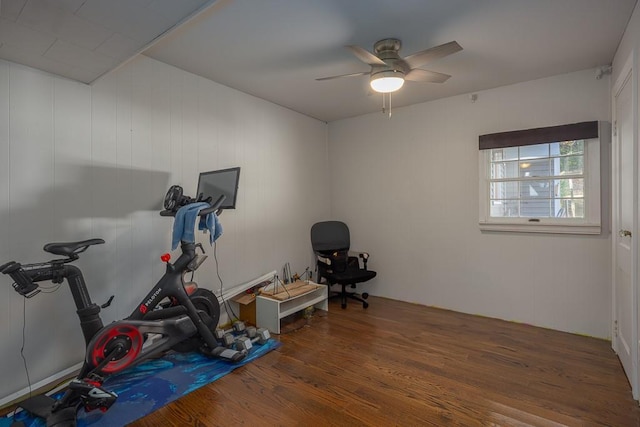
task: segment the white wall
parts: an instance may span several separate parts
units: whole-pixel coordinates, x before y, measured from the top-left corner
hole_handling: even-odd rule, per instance
[[[483,134],[594,120],[610,120],[609,82],[607,77],[596,81],[593,69],[480,92],[474,104],[464,95],[394,110],[391,120],[379,113],[329,123],[329,140],[332,217],[346,221],[352,230],[352,249],[370,251],[370,267],[379,274],[369,289],[372,294],[475,314],[522,322],[549,328],[601,337],[610,336],[610,237],[608,224],[604,224],[602,236],[548,235],[508,233],[481,233],[478,226],[478,136]],[[603,200],[609,199],[609,179],[605,174]]]
[[[312,264],[308,230],[313,223],[328,216],[327,125],[320,122],[142,56],[90,87],[0,60],[0,264],[12,260],[28,263],[52,259],[41,249],[46,242],[102,237],[107,244],[90,248],[77,263],[84,271],[93,300],[101,304],[115,294],[113,305],[102,312],[105,323],[128,315],[165,270],[158,257],[169,249],[172,220],[158,215],[165,192],[171,184],[180,184],[193,196],[199,172],[235,166],[242,167],[237,209],[221,215],[224,234],[218,241],[217,252],[221,275],[226,289],[289,263],[299,273]],[[65,283],[55,294],[41,294],[27,301],[12,290],[8,276],[0,277],[0,338],[2,353],[0,399],[28,386],[20,354],[23,306],[26,302],[26,338],[25,353],[32,384],[80,362],[84,355],[83,340],[71,295]],[[210,257],[195,275],[201,287],[219,290],[212,249],[204,244]]]

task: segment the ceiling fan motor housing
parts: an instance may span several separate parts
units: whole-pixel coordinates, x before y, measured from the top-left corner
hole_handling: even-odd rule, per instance
[[[397,39],[384,39],[374,43],[374,51],[376,56],[385,62],[386,65],[372,65],[370,76],[374,77],[378,73],[391,71],[394,73],[398,73],[398,77],[403,77],[410,71],[410,67],[408,65],[399,55],[399,51],[401,47],[401,41]]]

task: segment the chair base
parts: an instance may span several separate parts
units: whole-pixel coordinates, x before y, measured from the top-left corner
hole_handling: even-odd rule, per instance
[[[361,302],[364,309],[368,308],[369,304],[366,300],[369,296],[367,292],[360,294],[353,292],[348,292],[346,289],[347,286],[355,287],[355,285],[351,285],[347,284],[346,285],[340,284],[335,284],[342,287],[341,291],[330,292],[329,298],[340,297],[341,301],[341,308],[344,309],[347,307],[347,300],[352,299]],[[331,287],[331,285],[328,286]]]

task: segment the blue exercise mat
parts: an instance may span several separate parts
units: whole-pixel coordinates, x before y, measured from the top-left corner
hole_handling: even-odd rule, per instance
[[[263,345],[255,345],[244,360],[235,364],[217,359],[208,358],[198,353],[171,353],[159,359],[151,360],[108,378],[104,383],[103,387],[118,394],[118,400],[105,414],[98,410],[87,413],[82,408],[78,413],[77,426],[107,427],[124,426],[201,387],[214,381],[280,346],[280,342],[271,339]],[[43,427],[47,425],[44,420],[32,417],[24,411],[16,414],[16,420],[24,422],[27,427]],[[0,421],[0,427],[9,427],[13,421],[13,417],[2,417]]]

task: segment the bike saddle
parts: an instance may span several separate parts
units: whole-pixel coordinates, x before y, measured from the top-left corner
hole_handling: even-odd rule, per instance
[[[44,246],[43,250],[52,254],[64,256],[69,257],[74,257],[78,253],[84,252],[90,245],[102,244],[106,242],[102,239],[91,239],[87,240],[74,242],[54,243],[49,243]]]

